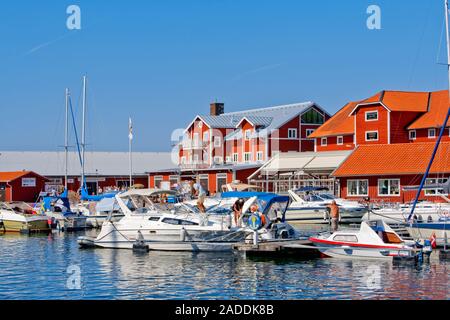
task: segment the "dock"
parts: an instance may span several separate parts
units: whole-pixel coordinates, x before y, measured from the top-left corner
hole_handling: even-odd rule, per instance
[[[311,241],[307,240],[291,240],[289,241],[279,241],[261,242],[256,245],[252,243],[241,243],[233,245],[233,249],[239,252],[243,253],[247,256],[284,256],[299,258],[312,258],[321,256],[320,252],[314,247]]]

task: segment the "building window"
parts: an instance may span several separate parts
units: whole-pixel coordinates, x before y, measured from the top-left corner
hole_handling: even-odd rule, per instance
[[[257,161],[263,161],[263,152],[262,151],[258,151],[257,154]]]
[[[222,164],[223,162],[223,158],[219,156],[215,156],[214,159],[214,163],[217,164]]]
[[[434,129],[428,129],[428,138],[435,138],[436,136],[436,129],[432,128]]]
[[[209,138],[209,134],[208,131],[205,131],[203,134],[203,141],[204,143],[208,142]]]
[[[448,194],[444,193],[444,190],[442,189],[437,188],[435,189],[425,189],[424,192],[426,196],[438,196],[443,195],[448,196]],[[425,186],[429,185],[444,184],[448,181],[448,178],[440,178],[436,179],[434,178],[430,178],[426,180],[426,182]]]
[[[251,153],[247,152],[244,154],[244,160],[246,163],[251,162]]]
[[[293,139],[297,139],[298,135],[297,137],[297,132],[298,132],[296,128],[289,128],[288,131],[288,138]]]
[[[344,141],[343,136],[338,136],[337,139],[337,145],[343,145],[343,139]]]
[[[399,196],[400,194],[400,179],[379,179],[378,182],[378,195],[381,196]]]
[[[171,189],[175,184],[179,184],[180,178],[178,175],[170,175],[169,178]]]
[[[221,147],[221,138],[216,136],[214,138],[214,147]]]
[[[368,196],[368,180],[348,180],[347,183],[347,196]]]
[[[36,178],[22,178],[22,187],[36,187]]]
[[[199,160],[199,156],[200,155],[196,154],[193,156],[193,160],[194,164],[198,164]]]
[[[409,139],[412,140],[416,140],[417,134],[416,130],[412,130],[410,131],[409,132]]]
[[[367,111],[365,114],[365,121],[377,121],[378,119],[378,111]]]
[[[378,141],[378,131],[368,131],[365,133],[366,137],[366,141]]]
[[[199,182],[203,189],[207,192],[209,191],[209,175],[207,174],[203,174],[205,175],[199,175]]]
[[[233,162],[237,163],[238,161],[238,153],[234,153],[233,156]]]
[[[154,179],[154,187],[156,188],[160,188],[161,186],[162,180],[163,182],[163,177],[161,176],[155,176]]]
[[[224,187],[227,183],[227,174],[225,173],[220,173],[218,174],[217,175],[216,188],[216,192],[220,192],[224,191],[222,189],[223,185]]]
[[[226,156],[226,158],[225,162],[227,163],[231,163],[231,157],[230,156]]]
[[[316,109],[312,108],[310,110],[305,113],[301,116],[301,122],[305,124],[323,124],[324,122],[324,115],[318,112]]]
[[[245,130],[245,140],[250,140],[251,134],[251,130]]]
[[[308,137],[315,132],[315,129],[306,129],[306,136]]]
[[[327,146],[327,138],[321,138],[321,146]]]

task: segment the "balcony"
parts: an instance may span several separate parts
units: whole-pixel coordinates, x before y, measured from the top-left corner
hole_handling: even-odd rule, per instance
[[[185,150],[200,150],[204,149],[208,146],[209,142],[210,141],[205,142],[198,140],[186,139],[188,140],[183,140],[180,144],[184,151]]]

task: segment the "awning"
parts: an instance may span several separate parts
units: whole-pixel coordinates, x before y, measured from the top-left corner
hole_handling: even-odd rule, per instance
[[[288,173],[294,174],[295,173],[310,174],[326,172],[332,172],[341,165],[344,161],[353,151],[334,151],[332,152],[297,152],[279,153],[261,167],[259,170],[249,177],[249,180],[259,175],[272,175],[276,174],[280,175]]]

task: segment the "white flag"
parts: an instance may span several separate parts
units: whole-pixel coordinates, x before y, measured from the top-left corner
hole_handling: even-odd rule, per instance
[[[133,138],[133,130],[131,116],[129,119],[129,139],[132,140]]]

